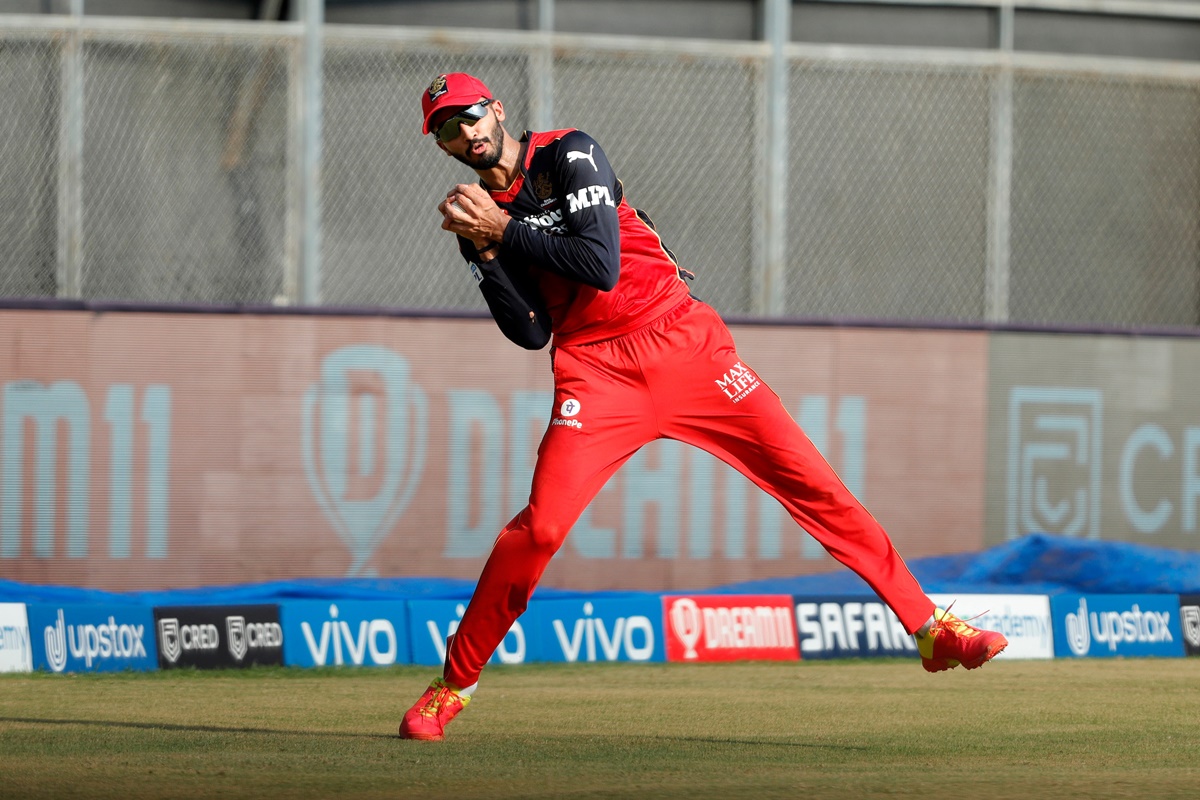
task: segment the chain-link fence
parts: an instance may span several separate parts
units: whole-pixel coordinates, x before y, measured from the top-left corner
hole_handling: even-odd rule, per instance
[[[480,310],[483,305],[433,207],[449,186],[474,176],[420,135],[419,94],[440,71],[479,73],[506,106],[509,130],[578,126],[605,146],[632,203],[648,213],[685,266],[699,274],[694,291],[727,314],[1146,326],[1200,323],[1200,66],[990,53],[787,46],[785,164],[769,160],[770,50],[766,44],[529,34],[333,26],[324,29],[319,220],[321,305]],[[137,302],[248,304],[297,303],[302,237],[313,232],[299,221],[305,93],[302,25],[0,17],[0,241],[8,260],[0,276],[0,297],[112,299]],[[782,237],[783,285],[768,308],[760,292],[772,235]],[[763,223],[768,184],[786,181],[786,227],[775,231]]]

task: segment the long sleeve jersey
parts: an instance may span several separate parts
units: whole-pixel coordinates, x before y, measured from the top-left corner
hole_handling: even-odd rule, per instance
[[[490,192],[492,199],[511,216],[495,260],[482,262],[471,242],[459,236],[460,250],[471,265],[494,319],[509,339],[529,349],[543,348],[552,334],[556,346],[591,343],[623,335],[655,319],[688,296],[688,288],[672,253],[665,247],[647,216],[627,204],[621,185],[600,146],[586,133],[572,129],[548,132],[528,132],[521,138],[520,173],[509,189]]]

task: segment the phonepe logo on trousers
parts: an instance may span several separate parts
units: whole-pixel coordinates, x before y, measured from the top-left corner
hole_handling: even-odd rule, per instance
[[[800,639],[799,646],[803,658],[837,658],[855,656],[900,656],[917,654],[915,642],[891,609],[881,602],[848,598],[796,599],[795,612]]]
[[[1175,596],[1157,595],[1068,595],[1052,597],[1051,602],[1055,616],[1056,639],[1061,645],[1056,654],[1066,656],[1141,656],[1145,655],[1178,656],[1183,654],[1180,631],[1173,619],[1178,606],[1172,607]]]
[[[387,666],[409,661],[406,606],[402,601],[371,602],[367,601],[317,602],[285,603],[281,611],[285,634],[285,664],[300,666]]]
[[[373,345],[353,345],[331,352],[322,362],[320,383],[309,388],[303,396],[301,441],[304,467],[311,490],[324,514],[353,557],[346,576],[362,575],[371,557],[405,511],[419,483],[425,462],[428,408],[425,393],[412,378],[407,361],[389,349]]]
[[[785,595],[696,595],[692,596],[664,596],[662,600],[667,636],[667,661],[790,660],[799,659],[791,598]]]
[[[40,630],[43,650],[40,654],[35,646],[35,666],[56,672],[73,671],[111,671],[129,669],[150,669],[155,665],[148,651],[147,639],[153,629],[152,615],[148,608],[100,607],[86,605],[66,605],[62,606],[30,606],[31,627]],[[152,640],[148,647],[153,650]]]
[[[1102,394],[1096,389],[1036,387],[1013,387],[1010,392],[1009,411],[1006,535],[1010,539],[1037,532],[1098,538],[1100,522],[1102,411]]]
[[[663,661],[664,656],[655,622],[661,623],[661,601],[657,595],[634,595],[618,598],[594,598],[586,600],[546,600],[532,601],[525,624],[544,645],[544,659],[549,661],[582,662],[611,661]]]

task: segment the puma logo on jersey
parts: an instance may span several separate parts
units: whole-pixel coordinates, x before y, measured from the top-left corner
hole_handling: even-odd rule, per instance
[[[611,207],[615,206],[608,186],[600,185],[595,185],[582,188],[576,192],[566,195],[569,203],[568,213],[572,214],[579,210],[603,204]]]
[[[567,154],[568,163],[572,163],[578,160],[586,160],[590,162],[593,167],[594,171],[598,172],[598,168],[594,160],[593,152],[594,150],[594,143],[586,154],[581,151],[568,151]]]

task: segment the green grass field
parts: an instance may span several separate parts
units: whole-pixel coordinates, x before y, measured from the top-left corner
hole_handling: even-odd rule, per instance
[[[69,676],[0,674],[0,798],[88,798],[329,797],[402,798],[663,797],[696,798],[850,798],[883,796],[991,798],[1194,798],[1200,795],[1200,659],[1001,662],[976,670],[926,675],[914,661],[701,665],[609,664],[488,668],[475,701],[451,726],[445,743],[420,743],[397,739],[398,719],[435,672],[428,668],[313,670],[288,669]]]

